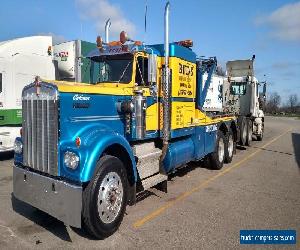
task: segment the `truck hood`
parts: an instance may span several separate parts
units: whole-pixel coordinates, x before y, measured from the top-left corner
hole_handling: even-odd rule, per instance
[[[92,84],[73,82],[61,81],[47,80],[43,80],[44,82],[49,83],[56,85],[59,92],[70,93],[76,93],[95,94],[116,95],[132,95],[133,93],[133,89],[131,85],[129,84],[103,83],[99,84]]]

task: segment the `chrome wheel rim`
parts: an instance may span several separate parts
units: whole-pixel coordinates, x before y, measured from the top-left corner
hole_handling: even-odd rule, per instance
[[[253,131],[249,130],[248,135],[248,142],[251,142],[252,140],[252,132]]]
[[[103,223],[109,223],[113,222],[118,215],[120,211],[122,205],[123,195],[123,187],[121,179],[119,175],[115,172],[109,172],[103,179],[100,185],[98,196],[98,203],[97,201],[98,209],[98,213],[100,218]]]
[[[234,145],[233,141],[233,137],[230,135],[228,139],[228,153],[229,157],[231,157],[233,153],[233,149]]]
[[[243,132],[243,140],[245,141],[247,137],[247,131],[246,127],[244,127]]]
[[[224,143],[223,139],[220,139],[219,141],[218,150],[218,154],[219,162],[223,162],[224,158]]]

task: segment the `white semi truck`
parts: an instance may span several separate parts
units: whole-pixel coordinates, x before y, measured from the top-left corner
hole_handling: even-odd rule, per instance
[[[53,58],[51,54],[52,38],[51,36],[33,36],[29,37],[19,38],[7,41],[0,42],[0,152],[13,150],[14,141],[18,135],[19,137],[22,120],[22,101],[21,103],[22,90],[24,86],[34,81],[34,77],[38,75],[45,79],[55,79],[55,67],[53,62]]]
[[[257,140],[262,140],[264,131],[264,114],[263,109],[265,101],[266,91],[266,82],[259,82],[254,75],[254,63],[255,55],[249,60],[240,60],[228,61],[226,65],[227,72],[226,76],[218,75],[216,69],[215,69],[209,80],[207,72],[203,74],[202,83],[204,89],[205,85],[209,86],[204,100],[203,109],[205,112],[219,114],[227,113],[235,115],[238,119],[238,135],[237,142],[242,146],[246,145],[250,147],[252,139],[252,135],[255,135]],[[209,64],[216,60],[215,58],[211,58],[205,62]],[[260,87],[264,87],[262,93],[259,92]],[[209,84],[205,84],[208,80]]]
[[[257,140],[261,141],[263,139],[264,127],[264,114],[263,109],[266,93],[266,82],[260,83],[254,75],[254,63],[255,55],[251,58],[253,59],[228,61],[226,65],[227,73],[227,78],[223,84],[223,104],[224,112],[228,112],[234,114],[238,117],[239,137],[240,137],[239,141],[240,145],[244,145],[251,146],[252,135],[255,135]],[[263,83],[263,92],[260,95],[259,90]]]

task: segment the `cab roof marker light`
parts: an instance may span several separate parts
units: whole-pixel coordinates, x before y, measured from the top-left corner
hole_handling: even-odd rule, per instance
[[[185,40],[184,40],[176,42],[176,44],[177,44],[184,47],[189,48],[193,47],[193,41],[189,39]]]
[[[122,31],[120,34],[120,41],[123,45],[124,44],[128,41],[131,41],[131,39],[130,39],[125,31]]]
[[[123,46],[128,40],[128,42],[132,42],[135,44],[133,45],[140,46],[142,45],[142,42],[140,41],[135,41],[131,39],[125,31],[122,31],[120,34],[120,41]]]
[[[96,45],[100,52],[104,51],[103,50],[103,41],[101,37],[102,36],[97,36],[96,43]]]
[[[134,45],[139,46],[143,45],[142,44],[142,42],[140,41],[136,41],[135,40]]]

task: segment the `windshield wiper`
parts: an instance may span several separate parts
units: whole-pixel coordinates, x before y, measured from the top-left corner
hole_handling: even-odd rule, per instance
[[[120,79],[119,78],[118,82],[119,84],[121,80],[124,76],[127,69],[132,62],[133,61],[129,61],[129,62],[122,73]]]

